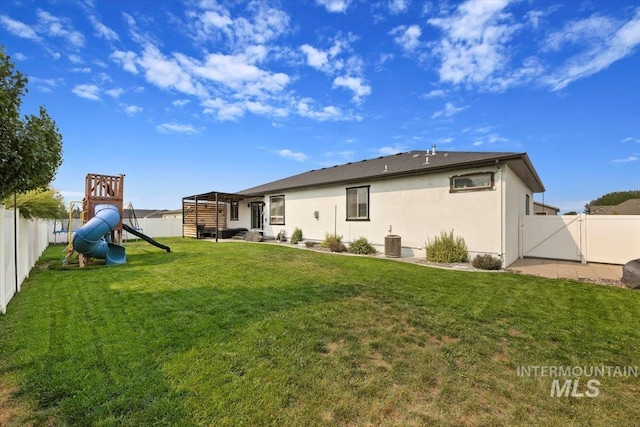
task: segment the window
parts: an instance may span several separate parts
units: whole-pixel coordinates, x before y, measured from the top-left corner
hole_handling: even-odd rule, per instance
[[[279,196],[274,196],[270,197],[270,224],[275,225],[285,225],[285,204],[284,195]]]
[[[230,205],[230,220],[233,221],[238,221],[239,217],[239,202],[237,201],[232,201]]]
[[[369,186],[362,186],[364,187],[347,188],[347,220],[369,220]]]
[[[455,176],[450,178],[450,192],[485,190],[493,189],[494,185],[494,173],[489,172],[487,173],[480,173]]]

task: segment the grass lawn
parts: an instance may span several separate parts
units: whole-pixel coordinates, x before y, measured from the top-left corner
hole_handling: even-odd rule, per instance
[[[49,247],[0,321],[0,425],[270,425],[285,426],[346,425],[632,425],[640,421],[640,377],[597,376],[598,397],[549,397],[554,377],[517,375],[518,366],[640,366],[640,292],[617,288],[508,274],[447,271],[381,259],[318,253],[276,245],[161,239],[173,249],[169,254],[143,243],[127,244],[128,264],[119,266],[60,267],[61,247]],[[588,376],[562,378],[579,380],[577,394],[587,391]]]

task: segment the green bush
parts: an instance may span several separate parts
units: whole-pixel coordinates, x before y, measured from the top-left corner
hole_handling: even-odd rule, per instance
[[[301,241],[303,240],[303,236],[302,231],[300,228],[296,227],[290,239],[290,243],[292,244],[296,244]]]
[[[364,254],[362,255],[370,254],[374,254],[378,252],[368,241],[365,237],[360,237],[349,245],[348,252],[356,254]]]
[[[426,257],[428,261],[448,263],[459,262],[466,262],[468,255],[468,253],[465,241],[462,237],[454,237],[453,230],[451,232],[447,233],[443,230],[439,236],[434,237],[432,242],[429,238],[426,247]]]
[[[323,241],[319,245],[324,248],[330,248],[331,243],[337,243],[337,244],[341,243],[342,236],[339,236],[335,234],[325,233],[325,237]]]
[[[347,247],[342,243],[338,241],[333,241],[329,244],[329,248],[331,252],[343,252],[347,251]]]
[[[500,259],[496,258],[489,254],[477,255],[473,260],[472,265],[476,268],[486,270],[500,270],[502,267],[502,263]]]
[[[313,241],[307,241],[306,240],[305,245],[307,248],[312,248],[316,246],[317,244],[317,242]]]

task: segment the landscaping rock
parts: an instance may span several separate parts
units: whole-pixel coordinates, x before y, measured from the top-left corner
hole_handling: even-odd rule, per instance
[[[256,231],[249,231],[246,233],[245,240],[247,241],[256,242],[260,242],[264,241],[264,239],[263,235]]]
[[[622,282],[629,288],[636,289],[640,289],[640,259],[636,259],[628,262],[624,265],[623,269]]]

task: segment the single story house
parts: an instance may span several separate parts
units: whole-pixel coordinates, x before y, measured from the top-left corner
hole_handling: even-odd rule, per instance
[[[267,236],[275,236],[283,230],[289,238],[296,228],[301,228],[304,239],[320,241],[328,232],[340,235],[347,244],[362,236],[383,251],[387,235],[400,235],[403,256],[424,256],[427,240],[446,230],[465,239],[470,257],[485,253],[500,257],[506,266],[518,259],[519,231],[519,215],[534,215],[533,195],[546,189],[526,153],[437,151],[434,145],[431,150],[417,150],[313,170],[233,193],[210,192],[183,198],[183,236],[200,237],[199,230],[213,227],[217,235],[218,230],[245,228],[258,231]]]
[[[534,209],[535,215],[558,215],[560,208],[550,205],[535,201],[534,202]]]
[[[609,206],[589,206],[589,213],[593,215],[640,215],[640,199],[636,198],[637,199],[630,199],[617,205]]]

